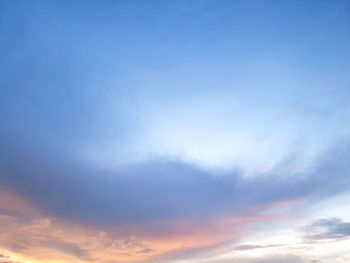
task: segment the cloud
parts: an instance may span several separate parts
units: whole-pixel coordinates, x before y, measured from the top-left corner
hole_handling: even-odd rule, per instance
[[[264,244],[260,245],[242,245],[234,247],[234,250],[239,250],[237,251],[246,250],[260,249],[269,248],[284,246],[281,244]]]
[[[234,257],[230,259],[224,260],[211,261],[211,262],[216,263],[282,263],[280,262],[287,263],[309,263],[301,257],[296,255],[283,255],[277,254],[275,255],[264,256],[256,257]]]
[[[273,255],[254,257],[234,257],[228,260],[222,260],[212,261],[210,262],[219,263],[233,263],[231,262],[238,263],[282,263],[280,262],[287,263],[320,263],[324,262],[322,260],[314,259],[309,260],[304,258],[303,256],[291,254],[273,254]]]
[[[270,256],[260,259],[252,260],[251,263],[281,263],[279,262],[288,263],[305,263],[305,259],[304,261],[300,256],[290,255],[278,255],[276,256]]]
[[[0,181],[2,185],[28,198],[51,216],[70,219],[87,223],[104,225],[113,224],[133,224],[178,219],[210,218],[230,216],[246,216],[256,213],[256,208],[282,201],[301,199],[308,199],[316,201],[333,194],[346,190],[349,184],[348,173],[350,169],[348,165],[350,156],[348,148],[332,150],[329,154],[319,159],[313,171],[307,174],[298,174],[288,177],[281,174],[273,174],[251,177],[245,177],[238,171],[233,171],[225,175],[219,175],[207,172],[193,165],[177,161],[168,161],[163,159],[120,167],[112,171],[97,168],[82,162],[72,160],[63,155],[53,154],[48,150],[41,152],[15,151],[11,148],[2,147],[0,169]]]
[[[38,245],[42,247],[45,247],[60,251],[67,254],[72,255],[79,258],[87,258],[86,255],[86,253],[76,244],[72,244],[60,241],[44,241],[39,244]]]
[[[160,251],[153,250],[146,245],[139,239],[135,237],[127,237],[119,236],[72,224],[52,218],[43,218],[29,219],[10,216],[0,215],[0,244],[1,248],[14,254],[33,259],[45,262],[53,260],[57,260],[71,262],[90,262],[88,261],[101,262],[112,259],[124,262],[128,262],[138,260],[145,260],[160,253]]]
[[[44,4],[0,4],[3,39],[0,44],[2,52],[0,87],[0,228],[1,246],[15,252],[40,255],[44,262],[63,257],[69,262],[102,257],[110,262],[114,258],[126,261],[147,256],[171,255],[212,249],[216,245],[241,239],[249,225],[299,215],[287,209],[315,202],[349,189],[349,142],[317,160],[310,171],[294,173],[283,163],[278,170],[268,171],[277,159],[290,150],[289,145],[300,138],[302,148],[316,145],[321,147],[334,138],[349,131],[347,122],[349,90],[345,63],[338,67],[338,56],[333,51],[345,51],[344,41],[347,36],[347,9],[327,4],[317,7],[316,23],[309,23],[314,4],[290,9],[290,4],[275,7],[242,5],[166,5],[104,4],[71,5],[52,3]],[[237,164],[252,171],[262,170],[268,172],[247,177],[237,168],[220,174],[203,168],[215,165],[231,167]],[[140,160],[145,154],[148,158],[153,154],[181,155],[182,161],[164,156],[141,162],[115,167],[115,163]],[[345,232],[341,223],[325,232],[333,238]],[[94,161],[113,162],[113,169],[99,166]],[[280,52],[285,39],[295,39],[295,43],[284,46],[288,52]],[[317,44],[323,39],[331,40],[325,47]],[[292,19],[295,15],[302,18],[298,24]],[[259,249],[246,245],[236,249]],[[305,64],[305,53],[312,54]],[[308,25],[304,31],[299,30],[303,24]],[[257,51],[256,44],[264,41]],[[198,163],[199,167],[183,160]]]
[[[217,174],[203,170],[193,165],[174,160],[161,159],[119,167],[113,170],[102,169],[71,158],[52,149],[31,148],[26,144],[26,150],[12,143],[3,143],[0,153],[0,182],[3,189],[11,191],[23,199],[6,197],[7,202],[1,206],[5,221],[16,219],[11,223],[13,236],[4,236],[6,248],[21,252],[40,248],[49,250],[48,259],[64,255],[68,258],[95,258],[102,251],[110,250],[110,258],[117,255],[122,261],[140,258],[176,258],[210,251],[219,244],[240,239],[246,228],[251,224],[287,218],[288,214],[282,211],[276,213],[276,206],[290,207],[294,204],[305,205],[309,202],[315,202],[348,189],[349,151],[348,146],[335,148],[319,158],[311,171],[303,174],[286,175],[273,173],[246,178],[238,169],[225,174]],[[333,222],[332,228],[327,220],[328,235],[337,236],[347,225],[343,222]],[[8,242],[15,236],[19,237],[18,228],[24,233],[23,227],[28,231],[27,235],[35,240]],[[84,226],[82,232],[73,234],[67,224],[61,222],[68,222],[76,226]],[[45,218],[54,218],[49,222],[59,222],[50,231],[44,227]],[[101,229],[107,234],[103,237],[98,234]],[[56,235],[63,231],[65,238]],[[81,242],[91,245],[81,247]],[[42,233],[46,233],[46,238],[42,239]],[[244,246],[239,249],[253,249]]]
[[[334,240],[346,238],[350,237],[350,222],[346,222],[340,219],[336,218],[330,218],[326,219],[320,219],[315,221],[311,224],[305,227],[304,230],[305,234],[305,238],[308,240],[320,241],[325,240]]]
[[[0,263],[26,263],[22,261],[19,261],[12,259],[9,255],[3,254],[0,253]]]

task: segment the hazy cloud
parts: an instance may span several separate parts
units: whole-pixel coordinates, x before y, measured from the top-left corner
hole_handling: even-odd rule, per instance
[[[211,261],[211,262],[216,263],[283,263],[309,263],[301,257],[296,255],[281,255],[277,254],[275,255],[256,257],[234,257],[230,259],[224,260]]]
[[[242,245],[234,247],[234,250],[239,250],[237,251],[243,250],[247,250],[260,249],[276,247],[285,246],[282,244],[264,244],[260,245]]]
[[[304,228],[305,234],[305,238],[308,240],[314,240],[318,241],[319,240],[332,240],[341,239],[345,238],[350,237],[350,222],[347,222],[337,218],[329,218],[327,219],[320,219],[315,221],[311,224],[307,226]]]
[[[7,255],[3,254],[0,254],[0,263],[26,263],[22,261],[20,261],[22,262],[18,261],[11,259],[11,257]]]

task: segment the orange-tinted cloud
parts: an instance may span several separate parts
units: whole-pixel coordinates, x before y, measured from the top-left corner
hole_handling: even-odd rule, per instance
[[[6,255],[14,255],[16,259],[31,262],[126,262],[140,261],[146,262],[156,258],[162,258],[177,252],[206,248],[227,241],[238,240],[244,232],[243,229],[249,224],[274,219],[273,217],[263,216],[231,217],[217,218],[198,220],[171,220],[164,222],[155,222],[136,225],[107,227],[99,229],[95,227],[75,223],[45,215],[29,201],[2,188],[0,206],[0,246]],[[149,227],[155,228],[154,224],[159,224],[160,228],[169,228],[168,234],[151,234],[143,230]]]

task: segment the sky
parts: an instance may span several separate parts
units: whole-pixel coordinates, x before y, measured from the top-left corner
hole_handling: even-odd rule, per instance
[[[350,70],[350,2],[346,0],[303,1],[251,0],[198,0],[158,1],[154,0],[80,1],[1,0],[0,6],[0,263],[7,263],[335,263],[350,262]]]

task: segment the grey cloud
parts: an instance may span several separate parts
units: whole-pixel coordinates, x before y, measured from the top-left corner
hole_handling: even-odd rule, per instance
[[[234,250],[248,250],[259,249],[268,248],[284,246],[283,244],[266,244],[264,245],[242,245],[234,247]]]
[[[268,257],[261,259],[257,259],[250,262],[253,263],[282,263],[280,262],[287,263],[305,263],[305,259],[304,261],[300,256],[290,255],[286,255],[284,256],[274,256]]]
[[[309,174],[303,174],[287,177],[282,174],[273,174],[246,178],[238,171],[234,171],[225,175],[218,175],[207,172],[195,166],[177,161],[158,160],[120,167],[112,171],[108,170],[98,169],[82,162],[74,160],[63,154],[57,154],[51,149],[38,150],[36,146],[29,147],[24,151],[21,146],[15,147],[13,143],[2,143],[0,154],[0,183],[29,198],[52,216],[67,218],[93,224],[137,223],[158,220],[180,218],[206,218],[229,215],[245,215],[252,214],[257,207],[280,201],[299,198],[306,198],[315,201],[348,189],[349,183],[349,147],[333,149],[330,153],[320,158],[314,170]]]
[[[334,218],[329,218],[327,219],[322,219],[314,221],[313,223],[309,225],[304,228],[305,236],[306,240],[333,240],[345,238],[350,237],[350,222],[346,222],[340,219]]]
[[[282,255],[276,254],[278,255],[274,255],[256,258],[242,257],[235,257],[231,259],[224,260],[210,261],[213,263],[283,263],[306,263],[308,262],[301,257],[296,255]]]

